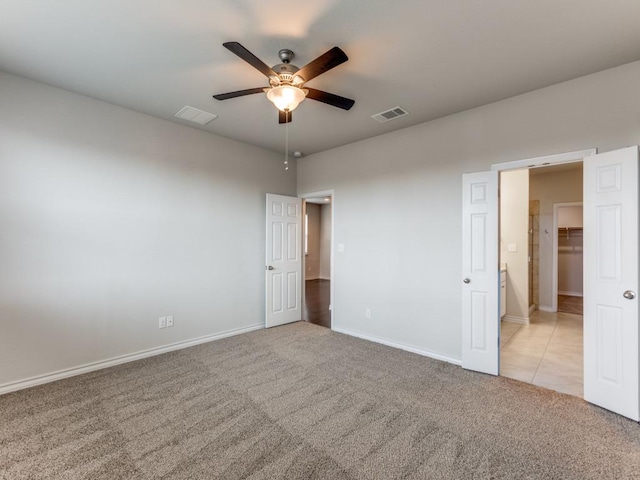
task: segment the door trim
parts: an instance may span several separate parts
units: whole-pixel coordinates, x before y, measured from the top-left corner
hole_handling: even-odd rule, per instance
[[[583,150],[532,158],[506,162],[491,165],[491,170],[495,170],[499,171],[536,168],[567,163],[573,163],[589,156],[597,154],[597,148],[590,148]]]
[[[304,207],[302,212],[306,213],[306,203],[305,199],[310,198],[326,196],[331,196],[331,237],[330,260],[330,318],[331,330],[334,330],[335,295],[334,296],[335,286],[335,270],[334,266],[335,250],[335,201],[336,201],[334,189],[325,190],[298,194],[298,197],[303,200]],[[304,254],[304,242],[303,240],[301,248],[303,275],[303,283],[301,291],[302,296],[301,301],[302,309],[306,308],[305,294],[306,292],[306,285],[304,279],[304,275],[306,271],[306,257]],[[306,234],[305,226],[303,221],[302,231],[303,229],[302,238],[304,239]]]

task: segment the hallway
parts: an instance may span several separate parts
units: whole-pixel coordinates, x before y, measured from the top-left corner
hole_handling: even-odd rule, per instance
[[[305,306],[303,314],[303,320],[308,322],[328,328],[331,328],[331,313],[329,309],[330,297],[330,280],[316,279],[314,280],[307,280],[305,283]]]

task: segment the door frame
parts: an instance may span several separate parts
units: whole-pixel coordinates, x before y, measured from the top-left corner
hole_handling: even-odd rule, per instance
[[[591,148],[583,150],[532,158],[506,162],[491,165],[491,170],[495,171],[512,170],[537,168],[568,163],[574,163],[583,159],[583,158],[597,154],[597,148]]]
[[[306,216],[306,199],[310,198],[331,196],[331,235],[330,240],[331,244],[330,249],[330,322],[330,329],[333,330],[334,322],[334,313],[335,307],[334,303],[335,273],[334,265],[335,251],[335,189],[324,190],[299,194],[298,197],[302,199],[303,207],[303,212]],[[301,305],[304,310],[306,307],[305,295],[306,293],[306,284],[304,280],[306,272],[306,257],[304,253],[304,239],[301,243],[301,251],[303,278],[301,293]],[[305,221],[303,217],[302,226],[302,240],[306,235]]]
[[[582,150],[569,152],[513,161],[505,162],[491,165],[491,170],[500,172],[509,170],[530,169],[562,164],[579,162],[584,160],[584,158],[597,154],[597,148],[589,148]],[[494,214],[499,220],[500,205],[498,201]],[[498,333],[500,330],[500,319],[498,315],[494,320],[498,325]],[[500,346],[498,342],[498,348],[496,353],[499,362],[500,354]],[[498,180],[498,197],[499,195],[499,178]],[[557,272],[556,274],[556,290],[557,288]],[[495,302],[498,302],[499,298],[495,298]],[[557,297],[555,301],[557,307]]]
[[[578,202],[558,203],[553,205],[553,223],[552,246],[552,301],[551,308],[552,312],[557,312],[558,306],[558,248],[559,244],[558,223],[558,209],[562,207],[575,206],[583,206],[583,201]],[[584,258],[583,263],[584,265]]]

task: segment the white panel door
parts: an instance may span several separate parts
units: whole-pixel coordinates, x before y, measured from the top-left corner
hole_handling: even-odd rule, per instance
[[[301,209],[301,202],[300,198],[271,194],[267,194],[266,223],[266,328],[302,320],[301,299],[301,279],[302,273],[301,250],[301,232],[302,228]]]
[[[495,375],[499,374],[499,268],[498,245],[498,172],[490,171],[463,175],[463,206],[462,297],[462,364],[463,368]]]
[[[638,146],[584,158],[584,396],[585,400],[638,421],[640,410],[639,387],[639,373],[638,286]]]

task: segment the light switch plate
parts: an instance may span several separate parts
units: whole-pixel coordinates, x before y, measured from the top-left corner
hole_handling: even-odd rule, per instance
[[[513,252],[511,253],[517,252],[517,244],[508,244],[508,252]]]

